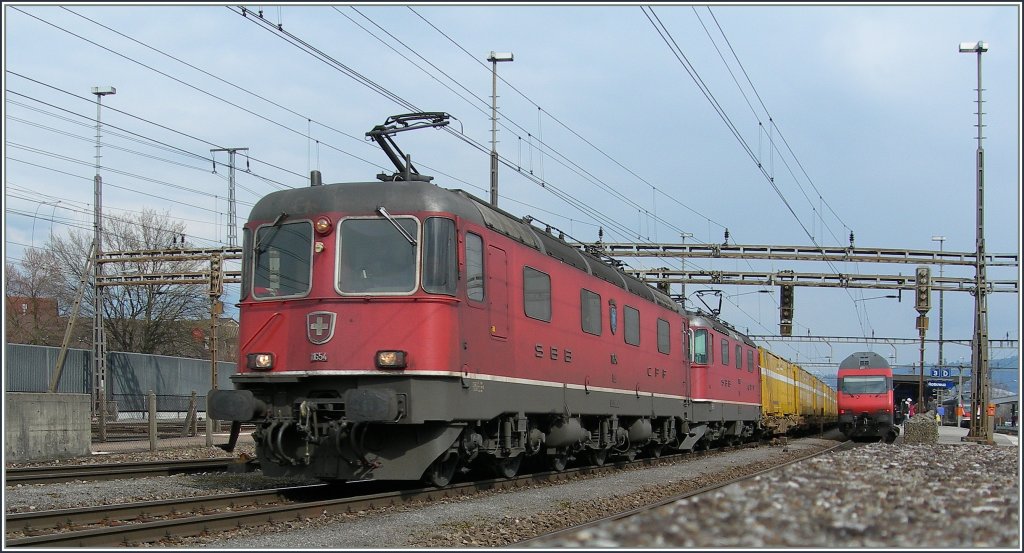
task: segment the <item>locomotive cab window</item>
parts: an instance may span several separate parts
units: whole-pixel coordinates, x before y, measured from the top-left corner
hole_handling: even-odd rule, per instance
[[[692,354],[692,362],[699,364],[706,364],[711,362],[712,350],[709,346],[708,330],[704,329],[697,329],[692,332],[691,337],[692,344],[690,349]]]
[[[253,296],[260,299],[303,296],[309,292],[311,279],[312,265],[313,227],[309,221],[299,221],[288,223],[262,226],[255,232],[253,288]]]
[[[584,332],[591,334],[600,336],[602,327],[601,314],[601,303],[599,295],[589,290],[581,289],[581,327]]]
[[[737,369],[742,369],[742,346],[737,344],[735,347],[735,364]]]
[[[479,235],[471,233],[466,233],[465,245],[466,271],[467,282],[466,286],[468,299],[475,301],[483,301],[485,291],[484,282],[483,256],[482,239]]]
[[[549,275],[530,267],[524,267],[523,273],[524,277],[524,309],[527,317],[547,322],[551,321],[551,284]]]
[[[721,362],[723,366],[729,366],[729,343],[727,339],[721,339]]]
[[[747,372],[753,372],[754,363],[754,359],[753,350],[747,350]]]
[[[885,376],[880,375],[874,376],[857,376],[845,376],[840,383],[840,392],[847,394],[880,394],[887,393],[892,385],[890,379]]]
[[[248,228],[243,228],[243,267],[250,267],[253,259],[252,244],[252,230]],[[248,270],[243,270],[241,276],[242,280],[239,301],[245,300],[249,296],[252,277],[252,272]]]
[[[412,243],[406,236],[418,237],[417,220],[410,217],[392,217],[392,220],[377,218],[352,218],[343,220],[340,226],[339,241],[338,285],[340,292],[351,294],[408,294],[416,289],[416,273],[417,245]],[[399,231],[396,224],[405,232]]]
[[[424,250],[422,262],[422,286],[425,292],[450,295],[455,295],[458,273],[458,268],[455,223],[451,219],[436,217],[430,217],[425,220],[423,228],[424,238]]]

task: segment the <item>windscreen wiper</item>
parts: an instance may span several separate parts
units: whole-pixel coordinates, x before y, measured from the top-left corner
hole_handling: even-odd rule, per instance
[[[414,248],[417,244],[416,239],[409,234],[389,213],[384,206],[379,206],[376,211],[388,220],[403,236]]]
[[[259,234],[257,231],[257,241],[255,247],[255,253],[258,255],[266,251],[266,247],[261,247],[261,243],[269,243],[280,229],[283,221],[288,215],[286,212],[281,212],[271,225],[274,230],[272,234],[264,240],[259,240]]]

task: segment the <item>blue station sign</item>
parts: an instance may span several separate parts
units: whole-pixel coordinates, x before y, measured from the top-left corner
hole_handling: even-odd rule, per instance
[[[929,388],[943,388],[950,389],[954,387],[954,383],[951,381],[942,381],[928,380],[925,385]]]

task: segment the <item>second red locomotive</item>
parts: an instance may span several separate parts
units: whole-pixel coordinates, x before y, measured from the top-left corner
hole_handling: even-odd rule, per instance
[[[892,442],[898,437],[899,430],[894,421],[895,408],[893,390],[893,372],[887,361],[878,354],[871,352],[858,352],[848,356],[839,365],[837,380],[837,403],[839,415],[839,429],[847,437],[854,440],[871,439]]]

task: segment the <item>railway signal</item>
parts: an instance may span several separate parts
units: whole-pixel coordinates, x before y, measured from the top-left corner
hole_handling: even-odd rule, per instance
[[[916,297],[915,308],[922,316],[930,310],[930,296],[931,290],[930,267],[924,266],[919,266],[916,270],[915,289]]]
[[[785,336],[792,336],[792,327],[794,308],[794,292],[793,285],[789,284],[784,284],[780,286],[780,335]]]

